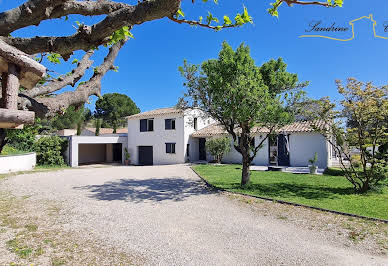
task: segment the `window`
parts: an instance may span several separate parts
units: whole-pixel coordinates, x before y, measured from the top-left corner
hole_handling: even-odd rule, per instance
[[[175,130],[175,119],[165,119],[165,129],[168,130]]]
[[[194,118],[194,129],[197,130],[197,118]]]
[[[154,131],[154,120],[152,119],[141,119],[140,122],[140,132]]]
[[[166,153],[175,154],[175,143],[166,143]]]
[[[189,151],[190,149],[190,144],[187,144],[186,154],[188,158],[190,155]]]

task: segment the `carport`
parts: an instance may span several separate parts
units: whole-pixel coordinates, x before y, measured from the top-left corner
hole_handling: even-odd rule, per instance
[[[107,136],[101,135],[103,136],[73,136],[69,137],[68,156],[67,160],[69,165],[72,167],[75,167],[83,164],[100,163],[107,163],[118,162],[122,163],[124,158],[124,150],[127,145],[127,135],[111,135]]]

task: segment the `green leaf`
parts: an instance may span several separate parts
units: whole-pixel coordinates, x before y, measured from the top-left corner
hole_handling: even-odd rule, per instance
[[[185,17],[184,12],[183,13],[182,9],[178,9],[177,14],[177,18],[179,18],[179,16],[184,17]]]
[[[201,15],[199,18],[199,23],[202,23],[203,17]]]
[[[74,59],[72,62],[72,64],[74,64],[78,63],[78,59]]]
[[[217,23],[219,22],[218,18],[214,17],[213,16],[208,10],[208,16],[206,17],[206,21],[209,26],[213,20],[215,22]]]
[[[232,22],[229,17],[225,15],[223,18],[224,19],[224,23],[225,25],[229,25],[233,23]]]
[[[337,6],[342,7],[343,5],[343,0],[334,0],[335,4],[335,6]]]
[[[55,64],[59,64],[60,62],[61,55],[56,53],[50,53],[47,57],[47,58],[50,62]]]
[[[244,5],[244,11],[242,17],[245,23],[252,23],[252,18],[248,13],[248,11],[246,7]]]

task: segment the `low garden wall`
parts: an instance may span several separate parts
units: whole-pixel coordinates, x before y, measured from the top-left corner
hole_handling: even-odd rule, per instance
[[[36,153],[25,153],[27,154],[9,155],[4,155],[0,156],[0,174],[10,173],[11,172],[26,171],[31,170],[35,167],[36,163]]]

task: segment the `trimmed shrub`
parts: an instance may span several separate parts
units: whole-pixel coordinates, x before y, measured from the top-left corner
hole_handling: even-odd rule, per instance
[[[48,137],[43,137],[37,140],[34,146],[37,156],[37,165],[63,165],[65,164],[63,155],[67,147],[67,140],[56,136],[50,136]]]
[[[221,163],[223,156],[229,152],[231,148],[230,139],[227,137],[221,137],[219,138],[213,138],[207,141],[206,142],[206,148],[214,158],[217,163]]]

